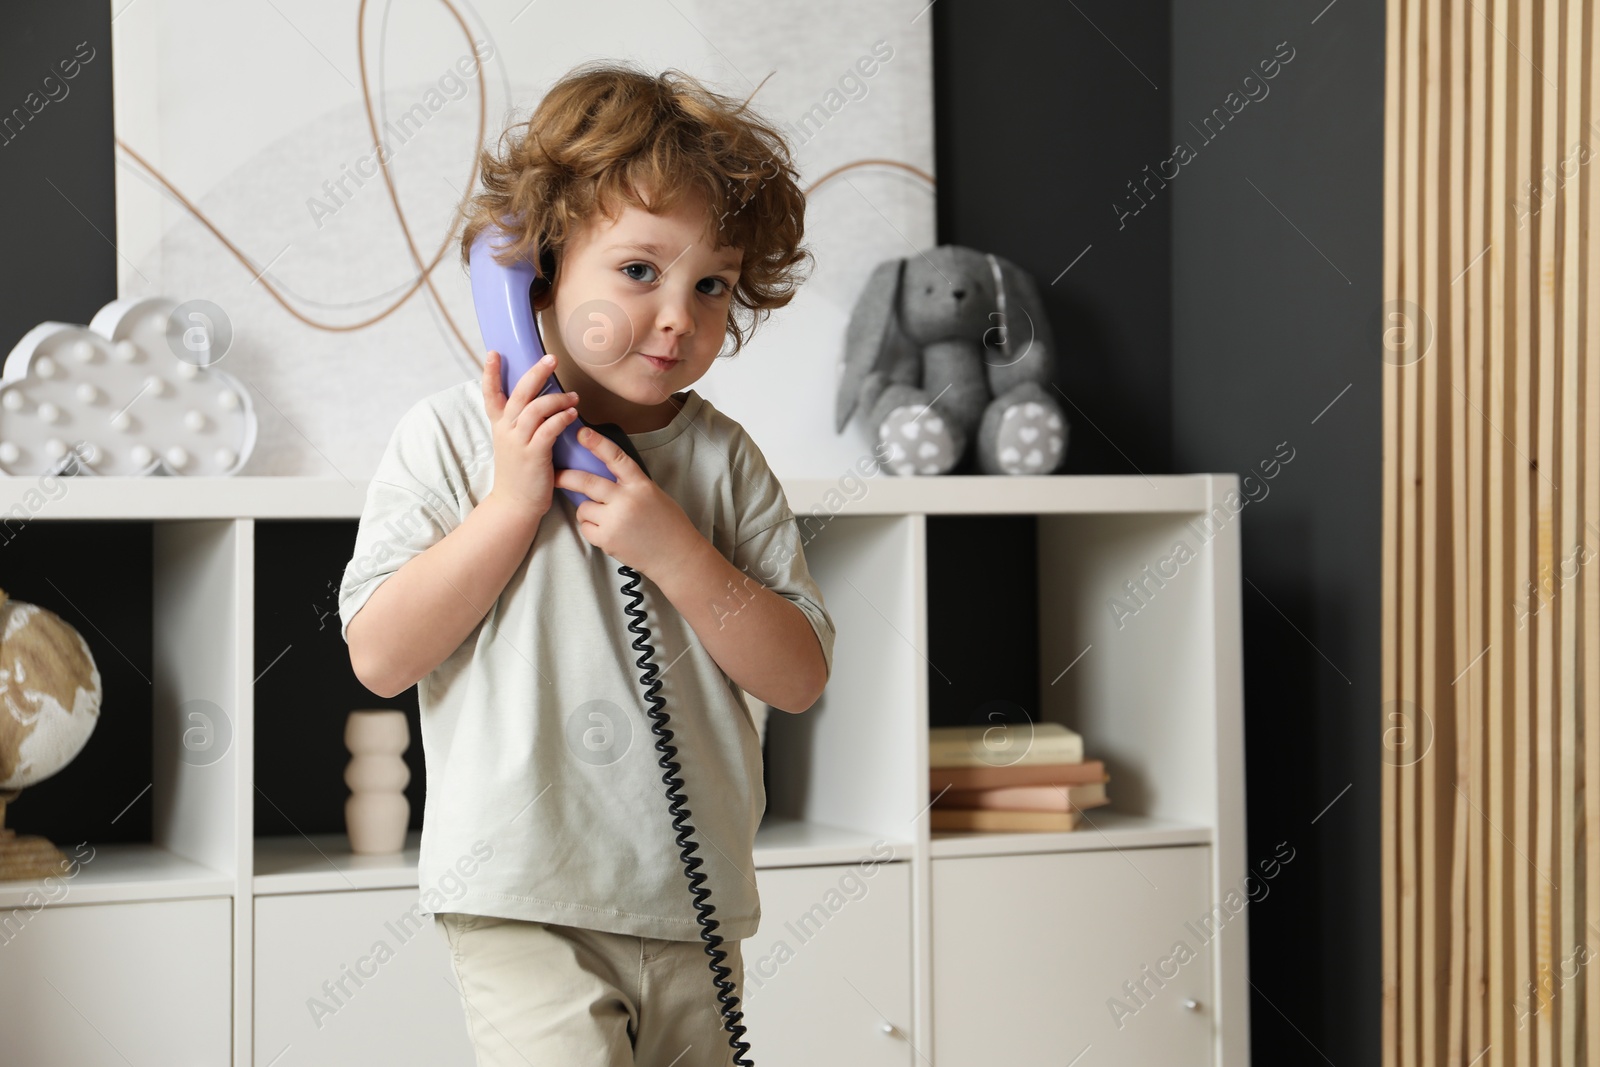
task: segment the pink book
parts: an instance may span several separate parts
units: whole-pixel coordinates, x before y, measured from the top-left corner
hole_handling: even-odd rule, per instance
[[[1068,786],[1021,786],[966,790],[948,789],[934,801],[933,807],[944,809],[1064,812],[1108,804],[1104,782]]]
[[[971,790],[1001,787],[1048,785],[1074,785],[1109,780],[1102,760],[1091,760],[1073,763],[1020,763],[1002,766],[930,767],[930,789],[933,794],[948,787],[953,790]]]

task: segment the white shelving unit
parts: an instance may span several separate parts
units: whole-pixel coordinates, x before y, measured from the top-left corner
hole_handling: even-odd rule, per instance
[[[763,926],[743,947],[752,1055],[762,1064],[1066,1064],[1090,1046],[1096,1063],[1247,1067],[1248,1052],[1247,913],[1224,905],[1245,890],[1239,528],[1235,475],[786,480],[788,498],[808,537],[805,554],[839,632],[829,690],[803,715],[769,715],[767,815],[756,840]],[[0,514],[14,534],[30,525],[116,519],[152,524],[153,841],[99,846],[62,897],[30,882],[0,884],[0,1028],[22,1063],[87,1065],[135,1062],[290,1065],[360,1062],[472,1063],[443,941],[415,921],[417,833],[398,857],[351,856],[343,835],[254,836],[256,708],[254,702],[257,521],[347,520],[353,537],[366,486],[332,478],[82,479],[44,486],[38,479],[0,479]],[[1106,761],[1112,800],[1070,833],[930,833],[927,812],[928,586],[982,578],[981,559],[965,575],[928,574],[926,543],[929,515],[1036,515],[1040,705],[1035,714],[1083,733],[1087,757]],[[233,735],[225,756],[204,766],[182,759],[186,702],[204,700],[222,709]],[[378,939],[397,949],[381,965],[367,958]],[[164,985],[195,995],[145,996]]]

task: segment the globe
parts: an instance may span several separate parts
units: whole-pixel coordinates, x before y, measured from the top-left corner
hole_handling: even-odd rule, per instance
[[[97,724],[102,695],[101,677],[88,646],[79,632],[47,608],[12,599],[0,588],[0,880],[32,879],[58,873],[66,858],[45,838],[22,836],[4,828],[6,808],[25,787],[51,777],[70,763],[84,747]]]

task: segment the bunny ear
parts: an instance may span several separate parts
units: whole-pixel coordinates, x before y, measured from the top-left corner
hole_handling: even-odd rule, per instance
[[[836,433],[841,432],[850,420],[869,374],[886,374],[893,356],[892,334],[897,328],[898,309],[905,256],[880,262],[872,271],[854,305],[846,331],[844,351],[836,399]]]
[[[996,279],[997,309],[1004,315],[1006,360],[1008,366],[1013,361],[1043,361],[1043,365],[1030,368],[1029,380],[1047,381],[1052,374],[1056,348],[1047,312],[1035,282],[1031,275],[1003,257],[989,253],[986,257]]]

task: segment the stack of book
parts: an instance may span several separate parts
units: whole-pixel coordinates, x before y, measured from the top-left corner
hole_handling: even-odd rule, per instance
[[[1107,804],[1106,784],[1109,780],[1101,760],[1084,760],[1082,736],[1055,722],[1000,726],[936,727],[930,730],[929,753],[932,830],[947,831],[1060,831],[1077,829],[1083,809]]]

